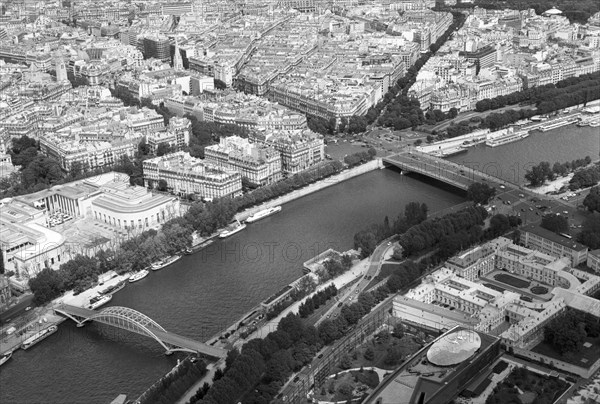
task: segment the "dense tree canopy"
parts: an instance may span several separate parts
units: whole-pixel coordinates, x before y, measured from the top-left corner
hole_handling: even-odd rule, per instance
[[[600,212],[600,186],[593,186],[590,190],[588,195],[584,198],[583,205],[591,212]]]
[[[488,203],[490,199],[492,199],[496,193],[496,189],[492,187],[485,183],[475,182],[468,187],[467,191],[467,195],[468,199],[476,203],[484,205]]]

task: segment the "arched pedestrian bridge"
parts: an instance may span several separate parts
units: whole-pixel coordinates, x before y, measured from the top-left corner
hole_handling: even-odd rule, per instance
[[[57,313],[65,316],[76,322],[78,327],[82,326],[89,321],[93,321],[153,338],[156,341],[164,348],[167,354],[179,351],[201,354],[217,358],[226,357],[227,351],[192,339],[169,332],[153,320],[145,315],[135,310],[126,307],[114,306],[108,307],[98,311],[88,309],[80,307],[63,304],[53,309]]]

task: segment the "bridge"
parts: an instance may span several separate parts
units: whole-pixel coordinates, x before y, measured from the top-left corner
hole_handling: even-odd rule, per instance
[[[62,304],[54,309],[55,312],[71,319],[76,322],[78,327],[82,326],[87,322],[92,321],[125,330],[152,338],[160,344],[165,350],[167,355],[177,351],[201,354],[217,358],[222,358],[226,356],[227,351],[192,339],[169,332],[153,320],[142,313],[126,307],[112,306],[98,311],[70,305]]]
[[[474,169],[437,157],[421,152],[412,150],[410,151],[402,152],[382,158],[384,165],[397,167],[406,172],[412,172],[420,174],[454,186],[463,190],[467,190],[470,185],[476,182],[488,182],[490,186],[497,186],[502,185],[520,189],[519,185],[515,184],[509,182]]]

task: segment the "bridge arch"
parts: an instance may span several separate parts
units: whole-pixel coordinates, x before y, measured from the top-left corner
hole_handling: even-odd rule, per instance
[[[130,308],[115,306],[111,306],[100,311],[88,318],[87,321],[95,321],[104,324],[109,325],[152,338],[160,344],[165,350],[167,354],[177,351],[183,351],[195,353],[195,351],[184,348],[169,347],[153,330],[167,332],[162,326],[144,314]]]
[[[142,313],[130,308],[118,306],[111,306],[97,312],[97,313],[91,316],[88,320],[93,320],[101,322],[105,322],[103,320],[109,321],[111,325],[116,325],[120,326],[125,325],[124,329],[130,329],[126,326],[131,325],[147,328],[149,327],[159,329],[160,331],[167,332],[166,330],[155,321]],[[117,323],[112,322],[117,320]]]

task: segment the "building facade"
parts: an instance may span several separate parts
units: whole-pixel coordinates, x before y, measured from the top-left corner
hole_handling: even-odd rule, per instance
[[[279,181],[282,177],[282,172],[281,157],[278,151],[270,147],[252,143],[247,140],[237,136],[222,137],[219,144],[211,146],[205,148],[205,160],[220,167],[237,171],[251,184],[260,185],[265,185]]]
[[[241,194],[242,185],[240,173],[232,170],[222,169],[215,165],[190,156],[187,152],[177,152],[143,161],[143,168],[145,186],[151,187],[156,186],[161,180],[165,181],[168,189],[177,194],[184,195],[194,195],[207,199],[219,198],[229,196],[234,197]]]

